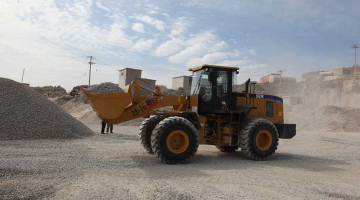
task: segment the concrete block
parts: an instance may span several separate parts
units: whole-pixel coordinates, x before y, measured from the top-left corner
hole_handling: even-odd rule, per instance
[[[338,67],[337,68],[333,68],[333,75],[335,76],[339,76],[346,75],[350,74],[350,70],[346,69],[347,68]]]

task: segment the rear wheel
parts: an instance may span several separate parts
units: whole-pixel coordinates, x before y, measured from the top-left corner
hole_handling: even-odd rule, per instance
[[[151,146],[151,135],[155,127],[162,119],[160,116],[154,115],[144,120],[140,126],[139,138],[142,145],[147,152],[151,154],[153,153]]]
[[[170,164],[187,163],[191,158],[197,151],[199,144],[198,132],[192,123],[186,119],[181,117],[170,117],[161,121],[155,128],[152,134],[152,150],[157,157],[163,162]]]
[[[227,153],[231,152],[234,152],[239,148],[235,146],[217,146],[217,150],[218,149],[222,152],[229,152]]]
[[[240,136],[240,145],[242,153],[249,158],[253,160],[268,160],[271,155],[276,151],[278,144],[279,137],[278,132],[274,124],[269,121],[265,119],[253,119],[247,122],[247,123],[241,131]]]

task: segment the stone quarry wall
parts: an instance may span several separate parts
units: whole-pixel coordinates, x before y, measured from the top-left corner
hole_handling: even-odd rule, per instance
[[[345,77],[332,80],[328,81],[328,80],[321,81],[307,82],[299,83],[302,85],[298,89],[298,96],[302,98],[304,104],[309,105],[313,105],[318,107],[327,105],[336,106],[358,108],[360,108],[360,99],[359,95],[360,91],[360,80],[356,80],[352,77]]]

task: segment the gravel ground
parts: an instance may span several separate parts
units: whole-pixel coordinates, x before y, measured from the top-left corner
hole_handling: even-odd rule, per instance
[[[308,132],[299,132],[297,136],[290,140],[280,140],[278,151],[269,161],[259,162],[249,160],[238,151],[234,153],[221,153],[213,146],[200,146],[198,152],[189,164],[181,165],[168,165],[160,163],[153,155],[147,154],[138,141],[138,127],[124,126],[114,126],[114,134],[99,135],[100,125],[87,125],[96,132],[94,137],[77,140],[58,140],[0,141],[0,199],[177,199],[360,199],[360,133]]]
[[[97,85],[92,86],[86,90],[91,93],[123,93],[124,91],[117,85],[113,83],[109,82],[105,82]]]
[[[62,109],[34,90],[22,84],[8,79],[0,78],[0,140],[36,139],[68,139],[81,138],[94,134],[91,130],[83,124],[67,113]]]

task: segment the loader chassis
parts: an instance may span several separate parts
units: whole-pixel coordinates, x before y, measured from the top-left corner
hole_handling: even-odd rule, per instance
[[[244,92],[237,93],[236,76],[239,68],[209,65],[203,65],[196,68],[188,69],[193,72],[191,94],[177,97],[169,96],[160,91],[157,86],[153,92],[153,97],[147,98],[140,95],[140,88],[145,88],[146,81],[139,79],[134,81],[125,89],[126,93],[122,94],[101,94],[97,93],[91,94],[82,89],[83,93],[99,117],[104,121],[111,124],[115,124],[141,117],[147,118],[140,127],[140,139],[143,146],[149,153],[153,153],[165,163],[186,163],[196,152],[199,144],[214,145],[223,152],[231,152],[240,149],[249,158],[253,160],[266,160],[274,153],[277,148],[279,138],[290,139],[296,135],[296,124],[284,124],[283,102],[280,97],[264,94],[254,94],[256,85],[248,80]],[[171,106],[171,110],[161,108]]]

